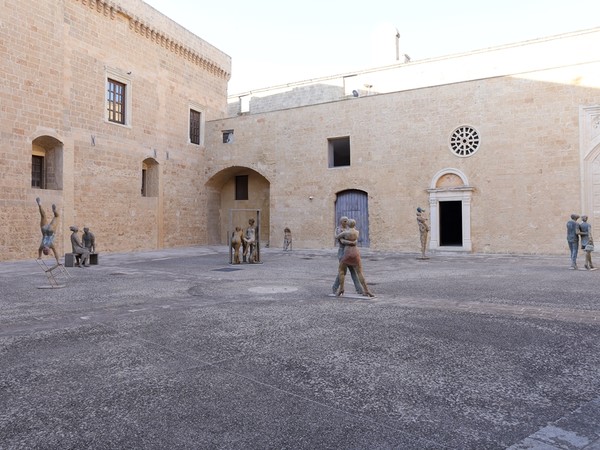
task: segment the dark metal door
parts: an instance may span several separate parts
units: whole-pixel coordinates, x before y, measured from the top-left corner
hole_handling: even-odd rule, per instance
[[[336,212],[335,217],[335,226],[339,225],[339,219],[343,216],[356,220],[356,229],[360,232],[359,237],[358,246],[369,247],[368,193],[358,190],[346,190],[337,194],[335,208]]]

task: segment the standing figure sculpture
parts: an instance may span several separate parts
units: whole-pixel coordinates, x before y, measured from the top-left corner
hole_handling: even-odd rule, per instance
[[[79,239],[78,234],[79,230],[77,226],[69,226],[72,233],[70,238],[72,246],[72,253],[80,256],[80,261],[74,265],[78,267],[89,267],[89,251],[84,247],[82,243]]]
[[[232,232],[231,239],[231,246],[233,250],[233,264],[240,264],[240,249],[242,245],[243,232],[242,227],[236,226],[234,231]]]
[[[592,236],[591,229],[591,225],[587,221],[589,216],[585,215],[581,215],[582,223],[579,224],[579,233],[581,237],[581,249],[585,251],[585,265],[584,267],[588,270],[598,270],[593,266],[592,261],[591,254],[594,249]]]
[[[243,238],[243,261],[245,262],[254,263],[258,262],[256,247],[256,230],[254,226],[255,221],[252,217],[249,221],[249,225],[246,229]]]
[[[425,254],[426,250],[428,233],[430,231],[430,227],[428,226],[426,217],[424,215],[425,210],[419,207],[417,209],[417,221],[419,229],[420,234],[421,250],[421,255],[420,259],[428,259]]]
[[[570,269],[577,270],[577,259],[579,240],[579,225],[577,221],[580,216],[576,214],[571,214],[571,220],[568,221],[566,225],[567,231],[567,241],[569,246],[570,252],[571,265]]]
[[[339,224],[335,230],[336,241],[338,242],[338,263],[340,262],[344,254],[345,246],[340,239],[337,238],[338,235],[343,232],[348,230],[348,225],[349,219],[345,215],[340,218]],[[355,268],[352,266],[348,266],[348,270],[349,270],[357,293],[362,295],[363,291],[359,280],[357,276]],[[333,294],[337,294],[340,284],[339,270],[332,286],[332,290]]]
[[[354,219],[348,219],[348,229],[335,236],[339,241],[344,244],[344,253],[340,261],[338,272],[339,272],[339,287],[336,295],[339,296],[344,293],[345,274],[347,268],[354,268],[362,287],[363,296],[375,297],[369,290],[362,271],[362,266],[359,249],[355,244],[358,242],[359,232],[355,227],[356,223]]]
[[[42,235],[42,239],[38,251],[38,259],[42,259],[42,253],[47,256],[51,250],[58,266],[60,263],[54,243],[55,234],[58,223],[58,219],[59,215],[55,204],[52,205],[53,217],[49,223],[46,223],[46,217],[44,209],[43,210],[39,196],[36,200],[40,215],[40,227]]]
[[[292,249],[292,234],[290,228],[286,227],[284,229],[284,236],[283,251],[287,251]]]
[[[96,252],[95,245],[95,237],[93,233],[89,231],[89,227],[84,227],[83,230],[84,232],[82,238],[83,242],[83,246],[90,252],[88,253],[94,253]]]

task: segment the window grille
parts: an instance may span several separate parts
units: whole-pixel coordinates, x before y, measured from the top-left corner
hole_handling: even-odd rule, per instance
[[[125,115],[126,85],[108,78],[107,104],[108,112],[108,121],[117,123],[125,124]]]
[[[31,185],[32,187],[41,189],[44,188],[44,181],[43,177],[44,171],[44,157],[40,156],[32,155],[32,166]]]
[[[190,141],[191,143],[199,145],[200,143],[200,137],[201,117],[201,113],[194,110],[190,110],[190,125],[189,123]]]

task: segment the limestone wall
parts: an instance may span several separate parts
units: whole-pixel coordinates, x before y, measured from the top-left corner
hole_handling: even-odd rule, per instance
[[[434,175],[450,168],[466,175],[471,191],[471,227],[472,251],[507,253],[565,253],[565,223],[571,212],[582,212],[582,190],[592,189],[589,184],[582,185],[581,171],[579,110],[581,105],[600,105],[600,65],[596,62],[554,69],[356,98],[217,121],[208,124],[208,136],[218,136],[221,129],[234,129],[235,142],[224,147],[215,140],[208,142],[207,172],[218,173],[235,161],[260,173],[270,180],[270,234],[276,241],[286,225],[294,231],[294,248],[331,247],[336,194],[344,189],[358,189],[368,192],[371,248],[418,252],[419,242],[415,213],[417,205],[429,210],[430,192]],[[480,135],[480,147],[471,157],[458,157],[449,150],[449,138],[454,129],[462,124],[474,127]],[[351,166],[328,168],[328,138],[349,136],[351,144]],[[600,212],[592,211],[590,220],[600,228]]]
[[[189,109],[200,110],[206,121],[225,116],[227,85],[232,64],[228,56],[138,0],[107,1],[71,0],[22,1],[9,3],[0,12],[0,65],[7,82],[0,87],[2,110],[0,154],[1,173],[0,178],[0,260],[35,257],[41,236],[35,198],[39,196],[49,212],[52,202],[58,205],[62,217],[56,245],[61,254],[70,249],[68,225],[89,226],[95,234],[100,251],[127,251],[205,243],[206,239],[206,200],[201,191],[205,145],[189,144]],[[58,185],[47,183],[48,190],[31,188],[32,153],[43,152],[46,147],[57,154],[60,167]],[[126,82],[127,97],[127,123],[123,125],[108,122],[106,112],[107,77]],[[141,192],[143,161],[148,158],[156,163],[156,195],[145,197]]]

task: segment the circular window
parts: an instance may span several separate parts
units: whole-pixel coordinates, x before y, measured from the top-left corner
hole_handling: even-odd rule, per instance
[[[467,157],[472,155],[478,150],[480,142],[479,134],[473,127],[467,126],[460,126],[453,131],[450,137],[450,150],[456,155],[460,157]]]

